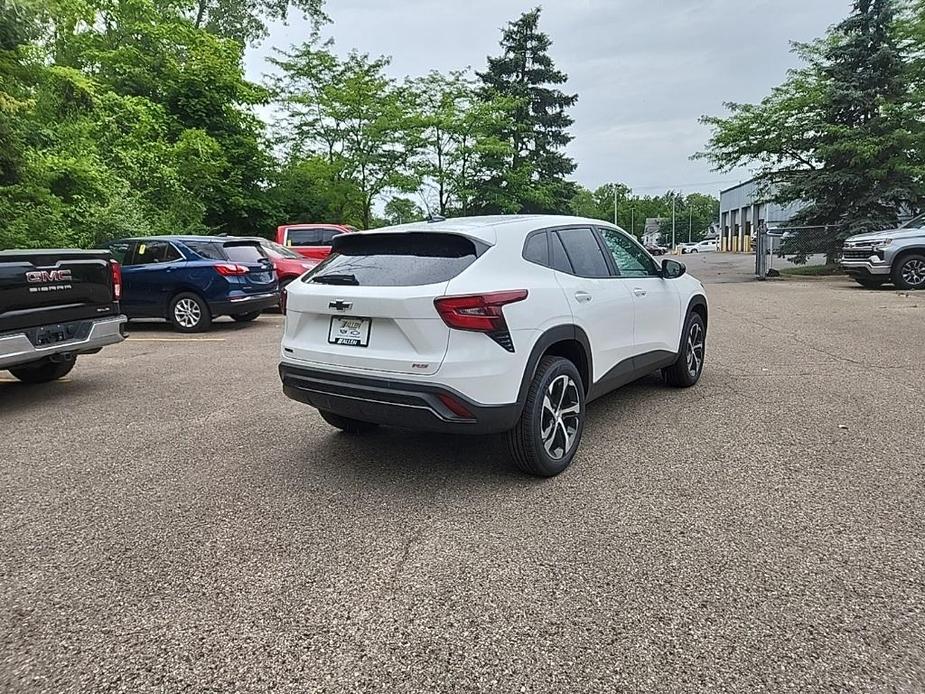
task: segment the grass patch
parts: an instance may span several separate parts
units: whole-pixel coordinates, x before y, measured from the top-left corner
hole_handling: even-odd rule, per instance
[[[778,269],[780,273],[785,276],[831,276],[844,274],[844,271],[837,265],[808,265],[806,266],[795,266]]]

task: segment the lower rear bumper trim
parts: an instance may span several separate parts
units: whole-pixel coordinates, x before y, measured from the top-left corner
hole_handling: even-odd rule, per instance
[[[279,366],[284,394],[294,400],[344,416],[363,421],[414,429],[440,432],[482,434],[503,432],[513,428],[520,414],[520,407],[516,404],[495,406],[479,404],[449,388],[398,380],[360,377],[301,367],[283,362]],[[460,403],[473,415],[470,419],[457,416],[441,401],[441,396],[448,396]]]

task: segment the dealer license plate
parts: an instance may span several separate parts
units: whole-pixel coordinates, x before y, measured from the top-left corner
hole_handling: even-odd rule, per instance
[[[332,316],[330,322],[328,342],[332,344],[367,347],[369,342],[371,319],[367,318]]]

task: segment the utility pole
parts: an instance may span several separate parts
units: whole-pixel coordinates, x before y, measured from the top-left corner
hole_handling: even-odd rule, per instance
[[[613,190],[613,197],[614,219],[614,225],[618,227],[618,221],[617,198],[617,188],[615,184]]]
[[[635,235],[635,206],[634,206],[632,207],[631,208],[631,229],[630,231],[632,235]]]
[[[673,195],[672,200],[672,250],[676,249],[676,195]]]
[[[692,239],[692,213],[693,211],[691,206],[689,209],[689,230],[688,243],[691,243]]]

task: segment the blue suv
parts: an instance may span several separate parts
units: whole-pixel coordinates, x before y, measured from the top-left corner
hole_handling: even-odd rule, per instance
[[[130,318],[166,318],[180,332],[198,332],[207,330],[214,318],[225,314],[240,322],[255,320],[264,309],[278,306],[279,290],[276,274],[271,262],[256,240],[221,236],[157,236],[117,240],[106,245],[114,259],[121,263],[123,283],[121,305],[122,311]]]

